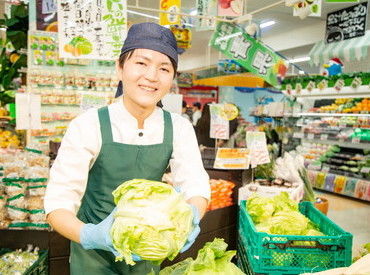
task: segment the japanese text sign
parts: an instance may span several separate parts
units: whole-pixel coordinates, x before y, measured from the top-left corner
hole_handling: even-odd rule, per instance
[[[266,136],[264,132],[255,132],[247,131],[246,134],[246,141],[247,147],[250,151],[251,167],[253,168],[260,164],[263,164],[271,162],[270,161],[266,140]]]
[[[216,139],[229,139],[229,121],[223,116],[222,115],[223,108],[223,104],[211,104],[210,107],[211,122],[210,127],[210,137]]]
[[[197,31],[208,30],[210,30],[214,28],[215,24],[215,18],[217,15],[217,2],[215,1],[203,0],[197,0],[197,14],[201,16],[204,15],[209,16],[209,18],[199,18],[197,19],[195,27]]]
[[[178,13],[180,12],[181,2],[181,0],[160,0],[160,10],[171,12]],[[180,18],[179,16],[175,14],[165,13],[160,13],[159,24],[162,25],[180,25]]]
[[[66,0],[62,0],[58,2],[58,19],[59,41],[59,53],[61,58],[95,59],[102,60],[114,60],[118,58],[124,40],[127,32],[127,10],[126,1],[122,0],[82,0],[76,1]]]
[[[270,49],[250,36],[240,27],[234,24],[223,22],[219,22],[214,33],[210,41],[210,45],[220,51],[226,56],[235,60],[239,64],[245,68],[250,72],[263,78],[265,81],[274,86],[279,85],[278,77],[283,77],[286,71],[285,61],[278,55]]]
[[[214,168],[221,169],[248,169],[249,167],[249,150],[245,148],[218,148],[217,151],[216,158],[214,164]]]
[[[365,34],[366,28],[366,23],[368,8],[367,1],[359,4],[343,9],[330,13],[328,13],[326,23],[326,32],[325,39],[326,43],[336,42],[362,36]]]

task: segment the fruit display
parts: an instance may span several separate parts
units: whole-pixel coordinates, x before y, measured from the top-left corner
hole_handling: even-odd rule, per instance
[[[20,141],[19,137],[13,132],[9,130],[6,130],[0,129],[0,148],[6,148],[10,147],[11,148],[17,148],[19,147],[21,142]]]
[[[339,98],[334,101],[335,102],[330,105],[323,106],[316,108],[312,108],[308,111],[311,112],[333,113],[353,113],[357,114],[359,113],[364,114],[368,114],[370,111],[370,98]]]
[[[5,108],[1,107],[0,108],[0,117],[3,117],[8,115],[8,112]]]
[[[366,116],[346,116],[344,117],[320,117],[322,118],[304,117],[300,118],[297,122],[297,126],[302,128],[300,132],[305,138],[337,141],[346,142],[362,143],[366,143],[370,142],[370,117]]]

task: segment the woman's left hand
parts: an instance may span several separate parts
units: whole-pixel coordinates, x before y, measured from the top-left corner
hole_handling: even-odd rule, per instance
[[[199,221],[200,223],[200,218],[199,211],[196,206],[190,204],[193,214],[193,219],[192,223],[193,229],[188,236],[188,238],[185,244],[181,250],[180,249],[180,253],[182,253],[186,251],[192,246],[200,232]]]

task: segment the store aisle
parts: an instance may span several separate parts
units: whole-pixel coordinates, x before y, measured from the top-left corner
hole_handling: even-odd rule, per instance
[[[345,230],[353,234],[353,256],[357,255],[359,247],[364,244],[370,242],[370,203],[355,200],[341,196],[336,195],[327,193],[323,193],[316,191],[316,192],[329,200],[329,208],[328,217],[343,228]]]

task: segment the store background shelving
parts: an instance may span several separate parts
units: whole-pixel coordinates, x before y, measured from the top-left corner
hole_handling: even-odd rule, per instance
[[[353,166],[349,165],[351,159],[333,157],[323,158],[327,150],[334,148],[346,152],[349,157],[352,153],[355,160],[355,155],[359,156],[363,156],[365,160],[370,158],[366,151],[370,149],[370,141],[366,135],[361,135],[357,132],[370,131],[370,110],[365,109],[355,113],[348,112],[344,113],[339,109],[326,112],[320,109],[320,105],[316,106],[316,102],[328,102],[343,98],[351,100],[370,98],[370,86],[363,85],[356,88],[348,87],[344,87],[339,90],[332,88],[307,90],[303,89],[298,93],[293,90],[289,92],[283,91],[292,99],[301,104],[301,110],[296,111],[293,116],[300,118],[295,122],[292,138],[296,140],[300,140],[301,145],[297,149],[306,158],[306,166],[309,171],[310,180],[315,188],[367,201],[370,201],[370,173],[369,175],[370,164],[366,163],[363,167],[354,162]]]

